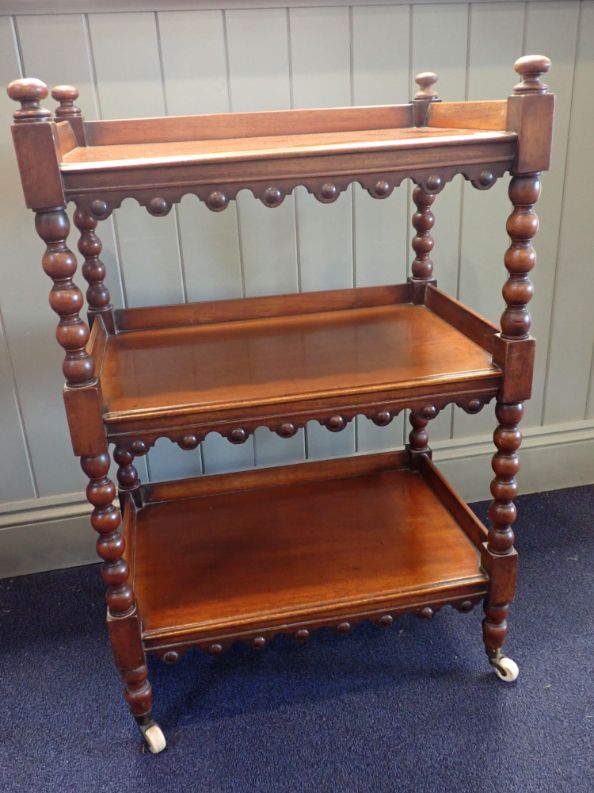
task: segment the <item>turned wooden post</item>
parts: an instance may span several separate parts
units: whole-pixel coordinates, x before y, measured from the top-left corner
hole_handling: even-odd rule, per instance
[[[438,80],[437,74],[433,72],[423,72],[415,75],[415,81],[419,88],[414,97],[413,102],[413,113],[414,125],[417,127],[426,126],[428,110],[430,104],[435,101],[439,101],[437,92],[435,86]]]
[[[102,242],[95,232],[98,222],[96,217],[89,211],[77,209],[74,215],[74,222],[80,233],[78,249],[84,258],[82,273],[88,284],[86,295],[88,307],[87,312],[90,328],[96,315],[101,315],[108,333],[114,333],[113,307],[110,302],[110,293],[104,282],[106,268],[100,258]],[[70,124],[79,145],[85,145],[83,121],[81,111],[74,103],[80,94],[75,86],[61,85],[52,89],[52,96],[59,104],[54,113],[56,122],[66,121]]]
[[[414,303],[423,303],[425,289],[428,283],[437,283],[433,277],[433,263],[431,257],[434,241],[431,233],[434,223],[434,216],[431,208],[435,199],[435,193],[431,192],[432,187],[437,191],[442,185],[441,180],[437,175],[428,176],[427,182],[424,189],[417,185],[413,188],[412,197],[417,209],[411,221],[417,233],[411,242],[415,255],[411,268],[411,276],[408,281],[412,289],[412,299]],[[438,78],[434,72],[424,72],[416,76],[415,81],[420,89],[416,94],[413,102],[414,126],[425,126],[429,105],[435,101],[439,101],[435,87]]]
[[[125,696],[132,713],[141,726],[150,723],[152,710],[152,693],[141,636],[134,595],[129,579],[129,567],[124,557],[125,541],[119,530],[121,522],[121,512],[115,505],[116,487],[108,477],[110,462],[110,455],[107,451],[98,455],[81,457],[81,467],[90,480],[87,489],[87,498],[93,506],[91,521],[93,528],[100,534],[97,543],[97,553],[104,561],[100,571],[107,588],[106,597],[108,609],[108,625],[115,661],[125,684]]]
[[[104,282],[106,268],[100,257],[102,246],[101,240],[95,233],[98,221],[90,211],[77,209],[74,214],[74,222],[80,233],[78,249],[84,258],[82,269],[83,275],[88,284],[86,295],[88,310],[87,314],[91,328],[95,317],[101,316],[109,334],[115,331],[113,307],[110,301],[110,293]]]
[[[417,209],[412,218],[412,223],[416,231],[412,244],[415,255],[411,268],[412,274],[408,281],[412,289],[412,299],[414,303],[423,303],[426,284],[435,284],[437,280],[433,279],[433,264],[431,256],[431,252],[434,246],[434,241],[431,233],[434,223],[434,216],[431,207],[435,199],[435,194],[426,193],[420,186],[414,186],[412,196]]]
[[[428,422],[436,417],[439,411],[435,406],[427,406],[423,408],[411,410],[409,416],[409,420],[412,428],[409,435],[409,443],[405,446],[409,455],[409,463],[412,469],[418,466],[418,457],[423,456],[431,458],[432,452],[428,442],[428,433],[426,429]]]
[[[524,139],[528,138],[514,170],[509,188],[509,196],[514,208],[507,221],[506,228],[511,241],[503,259],[509,275],[502,291],[506,306],[501,318],[501,339],[509,343],[523,343],[530,338],[531,319],[528,304],[534,294],[529,275],[536,263],[536,256],[532,241],[538,229],[538,220],[534,207],[540,193],[540,173],[536,171],[523,172],[522,162],[528,163],[536,157],[529,149],[531,136],[525,130]],[[491,462],[495,476],[491,484],[492,502],[489,509],[490,524],[487,547],[491,554],[501,557],[514,555],[514,536],[513,525],[518,515],[514,501],[518,493],[516,477],[520,467],[518,452],[522,438],[519,425],[525,409],[522,401],[505,402],[498,399],[495,410],[498,424],[494,434],[494,442],[497,450]],[[540,76],[548,70],[551,61],[543,56],[525,56],[517,61],[514,68],[523,78],[515,87],[511,115],[521,128],[524,122],[522,103],[547,93],[547,86],[540,82]],[[494,580],[491,593],[485,602],[485,618],[483,622],[483,632],[486,650],[492,659],[500,658],[507,631],[507,619],[510,603],[497,590],[506,591],[507,586]],[[518,102],[517,97],[527,98]]]
[[[509,188],[509,196],[513,206],[513,210],[507,221],[507,231],[512,242],[506,252],[504,262],[509,274],[502,291],[506,306],[501,318],[501,334],[503,339],[521,339],[528,338],[531,324],[531,317],[527,306],[533,295],[533,287],[528,275],[536,263],[536,255],[532,241],[538,229],[538,218],[534,210],[534,206],[540,195],[540,173],[513,175]]]
[[[54,100],[59,101],[59,106],[55,109],[54,114],[56,122],[64,121],[68,121],[75,135],[78,145],[85,146],[84,125],[81,110],[74,104],[80,93],[76,87],[69,85],[60,85],[52,88],[51,94]]]
[[[113,456],[118,465],[117,477],[120,494],[120,507],[124,509],[125,498],[123,498],[124,494],[128,493],[134,500],[138,504],[140,504],[140,479],[136,468],[133,463],[136,456],[130,448],[118,445],[115,448]]]
[[[38,103],[48,95],[47,86],[37,79],[25,79],[12,82],[7,90],[10,97],[22,105],[14,114],[13,136],[22,175],[26,202],[36,213],[36,230],[46,246],[42,259],[43,269],[54,282],[49,297],[50,306],[60,316],[55,336],[65,352],[63,370],[66,381],[67,406],[74,403],[72,395],[92,392],[97,397],[98,389],[93,360],[85,348],[90,334],[88,325],[79,317],[84,301],[82,293],[73,281],[77,266],[76,258],[66,244],[70,226],[58,164],[51,114]],[[110,464],[106,438],[102,432],[91,431],[81,443],[87,451],[80,455],[81,467],[88,477],[87,497],[93,508],[91,519],[92,527],[98,532],[97,551],[103,562],[101,574],[107,588],[108,625],[116,664],[125,682],[127,699],[132,712],[142,728],[151,723],[152,697],[133,590],[129,581],[128,564],[124,558],[125,542],[120,532],[121,514],[115,503],[116,487],[107,476]],[[70,91],[63,114],[73,114],[76,109],[67,104],[75,98]],[[38,159],[45,164],[31,177],[31,163]]]
[[[67,386],[74,388],[88,385],[95,380],[93,362],[85,349],[89,336],[89,328],[79,315],[84,303],[82,294],[73,281],[77,266],[76,258],[66,244],[70,228],[61,181],[57,168],[38,173],[38,180],[27,180],[25,189],[27,203],[36,210],[36,230],[46,246],[42,261],[43,269],[54,282],[49,297],[50,305],[60,318],[56,333],[57,340],[65,352],[63,370]],[[13,81],[7,88],[8,95],[14,100],[20,102],[21,108],[15,112],[13,132],[19,158],[35,155],[37,147],[43,147],[53,140],[50,124],[51,117],[50,112],[40,106],[40,100],[47,97],[48,90],[45,84],[35,78]]]
[[[71,387],[84,386],[95,381],[94,364],[86,349],[86,344],[89,338],[89,328],[79,315],[84,303],[83,295],[73,281],[77,266],[76,258],[66,244],[70,223],[65,207],[36,213],[36,230],[47,246],[42,259],[43,270],[52,278],[54,284],[49,296],[49,301],[52,308],[60,317],[56,333],[57,340],[65,351],[63,370],[67,385]]]

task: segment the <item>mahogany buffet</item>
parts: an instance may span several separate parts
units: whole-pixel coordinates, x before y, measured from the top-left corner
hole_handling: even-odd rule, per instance
[[[440,102],[435,90],[436,74],[419,74],[415,99],[402,105],[119,120],[85,121],[76,105],[78,89],[61,84],[50,92],[58,104],[53,114],[40,105],[49,91],[38,79],[18,79],[8,86],[8,95],[19,104],[12,128],[26,205],[35,212],[36,230],[46,246],[41,265],[53,282],[49,302],[59,318],[56,335],[64,351],[64,397],[74,452],[89,480],[87,491],[107,595],[107,626],[127,701],[151,752],[162,751],[166,738],[152,716],[152,694],[145,654],[152,651],[171,664],[192,645],[216,656],[237,639],[262,649],[277,632],[305,642],[314,628],[325,626],[347,634],[355,622],[368,619],[387,627],[405,611],[429,618],[445,604],[465,612],[484,601],[483,637],[488,658],[501,680],[514,681],[518,666],[503,653],[509,607],[515,594],[514,505],[523,402],[530,397],[534,352],[529,313],[540,172],[549,167],[554,98],[540,78],[550,68],[549,58],[532,54],[514,64],[521,80],[507,99],[499,101]],[[116,310],[111,305],[96,227],[130,196],[158,218],[189,192],[218,213],[244,188],[273,209],[299,184],[326,204],[356,181],[376,199],[386,198],[406,178],[413,180],[415,205],[412,274],[404,284],[256,298]],[[403,409],[410,410],[410,441],[402,451],[142,485],[133,462],[163,435],[187,450],[195,449],[210,431],[241,444],[260,426],[288,439],[312,419],[338,433],[359,413],[384,427]],[[439,289],[433,274],[432,206],[436,195],[458,173],[482,191],[509,172],[512,211],[507,221],[505,304],[499,329]],[[433,464],[426,426],[451,402],[473,414],[494,398],[497,422],[488,530],[471,512]],[[69,246],[68,202],[73,202],[89,320],[81,318],[85,298],[73,281],[78,263]],[[118,490],[109,477],[111,443],[118,466]]]

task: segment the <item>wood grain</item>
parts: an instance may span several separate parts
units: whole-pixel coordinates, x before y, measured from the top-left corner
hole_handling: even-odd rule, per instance
[[[346,608],[352,613],[369,608],[411,603],[429,592],[438,599],[449,591],[476,593],[485,586],[486,578],[479,568],[479,553],[420,475],[400,468],[398,458],[387,454],[368,462],[373,472],[350,470],[350,462],[310,464],[298,468],[315,469],[291,482],[291,468],[279,469],[286,483],[266,482],[265,472],[257,485],[242,475],[225,478],[220,489],[214,476],[200,485],[202,494],[187,498],[177,483],[168,495],[166,485],[151,493],[160,500],[137,511],[131,533],[135,588],[143,618],[145,643],[172,637],[226,634],[247,626],[252,633],[270,626],[270,621],[313,620]]]
[[[364,393],[375,394],[395,388],[466,381],[497,380],[500,375],[486,352],[424,307],[403,304],[260,320],[248,320],[225,324],[126,332],[110,338],[103,364],[102,379],[108,421],[151,414],[219,408],[238,410],[246,407],[274,403],[286,404],[308,398]]]
[[[465,142],[476,143],[500,142],[514,140],[516,135],[512,132],[452,128],[427,128],[420,132],[417,128],[379,130],[371,129],[353,132],[307,133],[269,137],[226,138],[214,141],[197,140],[159,143],[139,143],[78,147],[65,154],[60,166],[62,173],[125,169],[173,164],[180,165],[195,163],[218,163],[286,157],[292,157],[347,152],[385,151],[433,146],[438,142],[440,146],[460,145]]]

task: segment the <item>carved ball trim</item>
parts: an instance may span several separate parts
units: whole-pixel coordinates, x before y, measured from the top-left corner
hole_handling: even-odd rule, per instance
[[[110,210],[108,205],[104,200],[97,199],[92,201],[90,207],[92,214],[99,219],[104,218],[108,215]]]
[[[141,440],[131,442],[130,449],[135,456],[141,456],[145,455],[148,451],[148,446],[145,442]]]
[[[442,178],[438,175],[435,174],[428,177],[425,182],[426,187],[429,191],[436,192],[440,190],[443,186],[443,182]]]
[[[147,208],[150,214],[154,216],[163,216],[167,215],[171,208],[171,203],[162,197],[155,197],[148,202]]]
[[[281,437],[286,438],[292,437],[297,433],[297,428],[294,423],[289,422],[285,422],[276,429],[277,434]]]
[[[378,426],[386,426],[391,422],[393,417],[390,411],[386,410],[382,410],[372,417],[372,422]]]
[[[241,428],[235,428],[229,433],[228,437],[229,441],[235,444],[241,444],[248,440],[249,434],[245,429]]]
[[[338,189],[335,184],[331,183],[324,183],[321,188],[320,193],[324,201],[330,202],[336,200],[338,197],[339,193]]]
[[[389,196],[392,192],[393,188],[388,181],[384,180],[380,180],[375,183],[373,190],[373,193],[376,197],[381,198],[385,198]]]
[[[222,211],[228,206],[229,202],[229,197],[223,192],[219,190],[215,190],[209,194],[206,200],[207,206],[213,211]]]
[[[267,206],[271,207],[275,207],[281,204],[285,197],[284,193],[280,188],[269,186],[264,192],[263,197],[263,201]]]
[[[186,450],[192,450],[196,448],[201,443],[201,438],[193,434],[189,434],[184,436],[178,441],[178,445],[181,449]]]
[[[344,429],[347,424],[347,420],[343,417],[339,415],[330,417],[325,423],[325,425],[331,432],[338,432]]]

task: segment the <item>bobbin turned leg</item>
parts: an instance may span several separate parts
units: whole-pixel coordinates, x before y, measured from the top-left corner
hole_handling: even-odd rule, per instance
[[[78,249],[85,259],[82,268],[83,275],[88,284],[86,292],[89,322],[91,326],[96,316],[101,316],[108,332],[113,334],[114,328],[113,306],[110,301],[110,293],[104,282],[106,268],[100,257],[102,246],[101,240],[95,233],[98,221],[90,211],[77,209],[74,214],[74,222],[80,233]]]
[[[119,486],[120,506],[123,512],[125,508],[125,498],[127,493],[134,500],[137,505],[140,505],[140,479],[136,467],[133,465],[135,456],[131,449],[121,446],[116,446],[113,455],[114,459],[118,465],[117,477]]]
[[[434,241],[431,233],[435,220],[431,208],[435,199],[435,195],[424,191],[421,187],[415,186],[412,194],[417,210],[413,216],[412,221],[416,234],[412,241],[412,245],[415,255],[411,268],[412,276],[407,278],[412,290],[412,302],[419,304],[424,302],[425,289],[427,285],[437,283],[433,277],[433,263],[431,257],[431,252],[434,246]]]
[[[503,568],[509,572],[507,576],[500,576],[494,580],[484,606],[483,635],[487,655],[497,674],[504,681],[511,682],[517,678],[519,670],[515,662],[505,656],[502,650],[508,630],[507,620],[510,604],[509,586],[515,584],[515,561],[513,524],[518,516],[513,499],[517,496],[516,475],[519,469],[518,449],[521,443],[521,434],[518,426],[523,414],[523,403],[510,404],[496,403],[496,414],[499,424],[494,433],[494,440],[497,450],[491,461],[495,476],[491,484],[492,502],[489,509],[490,526],[487,545],[488,551],[495,557],[510,557],[512,564]]]
[[[106,447],[100,454],[81,456],[81,465],[90,480],[87,490],[87,497],[93,508],[91,523],[100,536],[97,542],[98,555],[104,560],[101,575],[107,586],[108,625],[116,664],[126,684],[126,696],[131,710],[139,724],[151,751],[159,751],[166,746],[160,729],[151,720],[152,697],[133,592],[128,580],[128,566],[123,557],[125,542],[119,531],[121,519],[119,510],[113,503],[116,493],[115,487],[108,477],[110,458]],[[69,231],[69,220],[64,207],[47,211],[37,212],[36,229],[46,246],[42,261],[43,267],[54,283],[50,296],[50,305],[60,318],[56,334],[58,341],[65,352],[63,367],[67,389],[74,392],[97,387],[92,359],[85,350],[89,337],[89,328],[79,315],[83,302],[82,294],[72,280],[76,270],[76,259],[66,244]]]
[[[515,584],[515,559],[506,559],[510,564],[503,565],[503,557],[515,556],[513,525],[517,514],[513,500],[517,495],[516,475],[519,469],[518,449],[521,442],[521,434],[518,426],[524,411],[523,402],[504,402],[499,400],[495,408],[499,424],[493,436],[497,451],[491,464],[496,475],[491,484],[491,492],[494,498],[489,511],[491,525],[487,547],[493,556],[490,592],[485,602],[485,619],[483,623],[483,633],[487,654],[499,677],[508,682],[515,681],[519,672],[517,665],[503,654],[502,648],[508,631],[507,618]],[[531,321],[528,305],[534,291],[528,275],[536,263],[536,254],[531,242],[538,229],[538,220],[534,207],[540,192],[539,173],[515,175],[510,182],[509,195],[514,207],[506,226],[511,241],[504,260],[509,275],[502,291],[506,306],[501,318],[501,339],[510,344],[521,343],[529,338]]]
[[[439,410],[434,406],[427,406],[423,408],[410,411],[409,420],[412,427],[409,437],[409,442],[406,447],[409,457],[409,463],[411,468],[417,468],[419,457],[427,457],[431,458],[432,452],[428,442],[428,433],[426,429],[428,422],[437,416]]]
[[[515,587],[515,558],[513,525],[516,519],[516,509],[513,500],[517,495],[516,475],[519,469],[518,449],[521,443],[521,435],[518,426],[524,411],[523,400],[529,397],[531,380],[531,357],[528,353],[518,358],[530,371],[527,377],[510,377],[503,387],[496,406],[496,415],[499,423],[493,436],[497,451],[491,464],[496,475],[491,484],[493,500],[489,510],[490,524],[487,547],[490,558],[490,589],[486,599],[483,632],[487,654],[498,676],[505,681],[514,681],[518,675],[518,666],[502,653],[507,631],[507,618]],[[529,143],[519,151],[509,189],[513,209],[506,226],[511,242],[503,259],[509,275],[502,291],[506,306],[501,318],[501,340],[513,359],[513,349],[522,353],[530,339],[531,320],[528,305],[534,291],[528,275],[537,262],[532,240],[538,229],[538,220],[534,207],[540,193],[540,167],[548,167],[548,156],[543,158]],[[520,139],[530,142],[536,133],[524,116],[522,106],[529,102],[532,107],[535,101],[543,103],[542,134],[547,135],[546,121],[552,126],[552,103],[540,78],[550,68],[550,60],[544,56],[535,55],[521,57],[513,66],[522,79],[514,88],[514,95],[508,102],[510,128],[520,131]]]
[[[166,747],[165,739],[160,728],[152,719],[152,693],[141,635],[141,629],[133,591],[129,581],[129,567],[123,556],[125,549],[125,541],[119,530],[121,519],[120,510],[113,504],[116,494],[115,484],[107,477],[110,465],[110,455],[107,451],[98,455],[81,457],[81,467],[90,479],[86,495],[93,508],[91,519],[92,526],[99,534],[96,551],[104,561],[100,572],[107,588],[106,597],[108,610],[107,621],[115,662],[125,685],[125,697],[151,752],[157,753]]]

